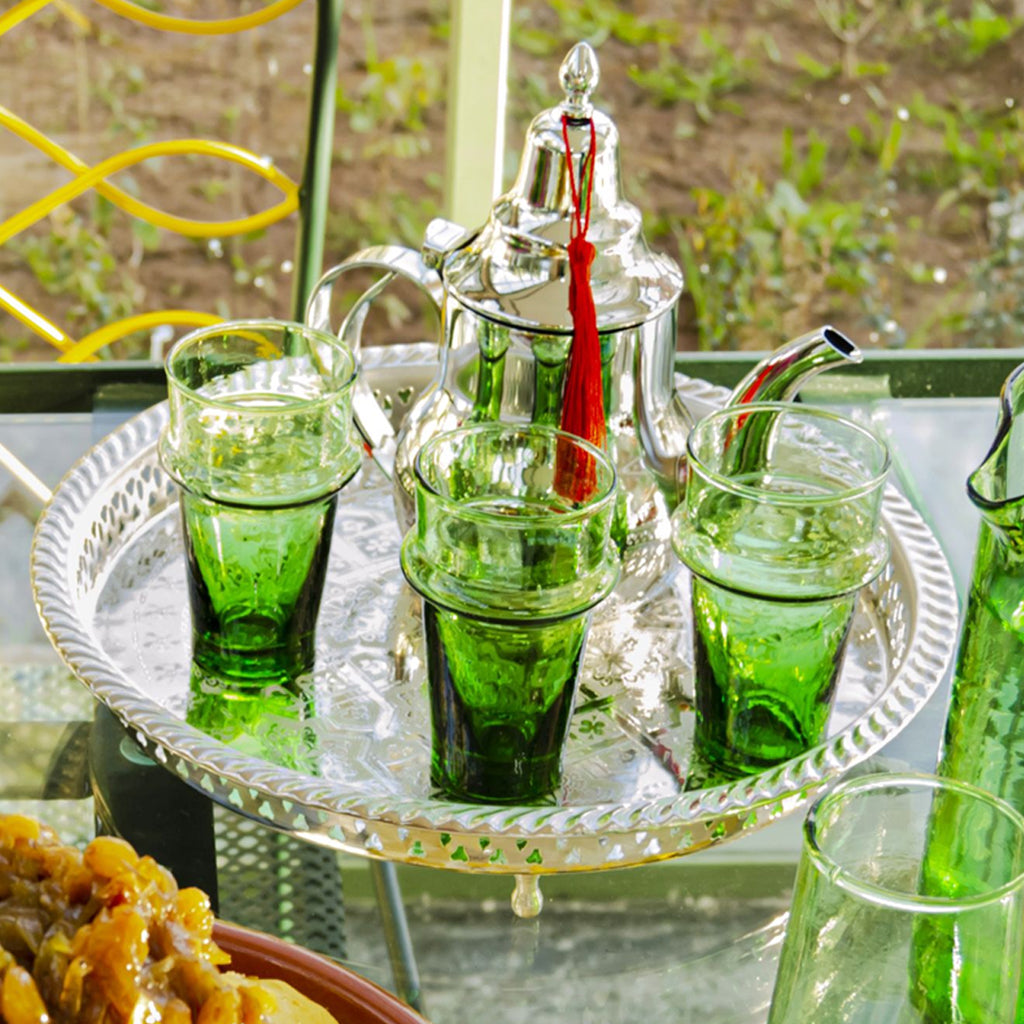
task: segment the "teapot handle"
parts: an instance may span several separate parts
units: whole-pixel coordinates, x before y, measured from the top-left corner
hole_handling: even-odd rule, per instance
[[[439,311],[443,300],[443,283],[439,273],[425,264],[418,252],[402,246],[382,245],[361,250],[326,272],[317,283],[306,306],[305,321],[308,326],[333,333],[331,322],[331,298],[334,285],[341,276],[349,271],[369,269],[383,271],[382,276],[359,297],[345,316],[337,332],[338,337],[349,345],[358,360],[363,325],[371,303],[397,275],[420,287]],[[389,478],[393,475],[396,444],[395,429],[363,377],[359,374],[353,388],[353,416],[355,424],[372,457]]]

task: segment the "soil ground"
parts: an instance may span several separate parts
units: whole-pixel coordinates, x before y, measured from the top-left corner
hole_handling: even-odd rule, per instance
[[[514,0],[506,177],[511,182],[529,118],[558,99],[557,68],[570,44],[583,36],[596,44],[603,74],[594,101],[619,123],[625,195],[644,211],[651,244],[700,269],[681,305],[680,347],[770,347],[829,318],[866,344],[1019,344],[1014,251],[994,261],[990,203],[1013,197],[1024,172],[1018,117],[1024,33],[1006,30],[992,43],[983,32],[1017,15],[1011,4],[914,0]],[[59,0],[0,36],[0,103],[90,165],[134,145],[172,137],[219,137],[272,156],[278,167],[297,181],[303,157],[315,7],[309,0],[267,26],[229,37],[159,33],[87,0]],[[442,212],[448,5],[444,0],[347,0],[339,46],[340,88],[325,266],[367,244],[391,241],[417,247],[428,219]],[[180,306],[227,315],[290,315],[296,217],[251,238],[193,239],[145,230],[89,192],[20,232],[0,250],[0,285],[77,336],[131,312]],[[278,194],[240,168],[180,156],[139,164],[118,175],[117,183],[163,211],[216,220],[272,205]],[[68,174],[39,150],[0,130],[0,215],[10,217],[68,180]],[[414,340],[431,333],[413,299],[399,290],[383,307],[377,332],[391,340]],[[0,312],[0,359],[51,358],[54,350]],[[262,6],[237,0],[166,0],[149,5],[166,13],[212,18]],[[137,338],[113,346],[105,358],[147,354],[150,344]],[[781,180],[796,184],[797,197],[787,208]]]

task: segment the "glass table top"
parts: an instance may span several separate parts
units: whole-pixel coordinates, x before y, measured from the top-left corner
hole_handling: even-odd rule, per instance
[[[34,508],[7,472],[0,473],[0,810],[33,814],[54,825],[66,841],[86,841],[98,827],[116,828],[172,868],[183,884],[201,884],[215,892],[223,919],[283,935],[334,957],[413,1003],[435,1024],[462,1021],[472,1012],[494,1022],[689,1020],[711,1024],[765,1020],[799,847],[799,816],[793,816],[731,843],[682,859],[636,868],[544,877],[544,910],[530,921],[517,918],[510,909],[512,880],[376,862],[324,850],[263,828],[219,807],[140,756],[130,739],[60,664],[37,621],[29,587],[28,562]],[[886,432],[892,442],[899,482],[943,543],[962,594],[970,569],[977,520],[963,492],[963,479],[988,447],[995,410],[995,399],[879,401],[856,410]],[[80,454],[115,427],[122,414],[0,415],[0,440],[52,487]],[[945,684],[919,716],[865,768],[933,769],[949,689]]]

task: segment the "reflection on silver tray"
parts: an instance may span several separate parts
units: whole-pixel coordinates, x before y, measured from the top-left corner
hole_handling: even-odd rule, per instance
[[[39,610],[58,650],[87,686],[129,724],[152,755],[211,797],[274,826],[342,850],[449,868],[524,874],[634,864],[687,854],[768,823],[804,804],[823,783],[872,754],[906,725],[932,694],[946,670],[956,632],[957,608],[950,572],[935,539],[907,501],[890,486],[883,511],[893,550],[891,565],[860,601],[826,743],[787,764],[740,781],[713,785],[693,781],[690,763],[691,730],[688,580],[672,559],[662,529],[631,550],[625,589],[599,609],[592,632],[566,758],[565,785],[551,806],[508,807],[456,804],[438,798],[428,789],[429,728],[418,609],[398,570],[399,535],[387,480],[369,462],[341,495],[319,628],[316,670],[294,711],[263,718],[258,734],[227,745],[187,725],[190,641],[184,564],[174,487],[156,462],[155,441],[167,415],[162,404],[135,418],[95,447],[63,481],[38,526],[32,568]],[[397,402],[424,367],[399,348],[377,356],[366,372]],[[722,395],[701,381],[685,383],[696,403],[714,404]]]

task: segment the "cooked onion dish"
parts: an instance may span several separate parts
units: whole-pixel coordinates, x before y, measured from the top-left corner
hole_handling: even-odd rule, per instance
[[[25,816],[0,816],[0,1020],[9,1024],[284,1024],[285,1020],[332,1024],[333,1017],[282,982],[266,982],[221,970],[231,958],[212,940],[214,918],[207,895],[196,888],[179,888],[171,874],[148,856],[139,856],[129,843],[113,837],[97,837],[83,851],[61,843],[54,831]]]

